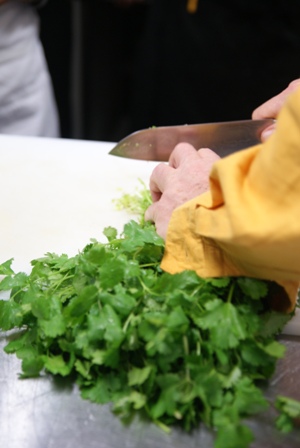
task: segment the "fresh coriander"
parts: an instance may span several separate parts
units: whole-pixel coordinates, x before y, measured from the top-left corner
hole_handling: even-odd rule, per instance
[[[264,411],[269,405],[256,384],[256,379],[268,379],[272,375],[278,359],[284,356],[284,346],[276,342],[276,336],[292,316],[271,311],[266,305],[269,283],[261,280],[242,278],[201,279],[192,270],[173,275],[162,272],[159,267],[164,249],[164,243],[151,224],[143,222],[144,212],[151,202],[150,193],[141,181],[142,189],[134,194],[125,194],[115,202],[117,207],[138,215],[139,222],[131,221],[124,226],[123,233],[120,237],[112,226],[103,231],[108,241],[105,245],[93,239],[75,258],[51,253],[33,261],[30,275],[12,272],[12,259],[0,265],[0,275],[6,276],[0,283],[0,290],[11,290],[9,301],[0,301],[0,328],[6,331],[17,327],[21,330],[5,348],[6,353],[15,353],[22,361],[22,378],[38,376],[42,371],[76,380],[83,398],[101,404],[112,402],[114,412],[126,421],[136,412],[141,412],[167,432],[175,424],[189,431],[203,422],[216,433],[215,448],[247,448],[253,439],[252,431],[243,424],[243,418]],[[285,397],[278,397],[275,406],[280,413],[275,425],[283,432],[289,432],[300,412],[300,403]]]
[[[38,376],[42,371],[75,379],[81,391],[82,397],[101,404],[111,402],[115,413],[126,420],[135,412],[141,411],[166,430],[177,424],[188,432],[202,421],[216,432],[215,447],[220,448],[247,447],[253,438],[251,431],[243,423],[243,418],[264,410],[269,405],[254,381],[258,378],[269,378],[273,373],[277,360],[284,355],[284,347],[275,340],[275,335],[291,317],[270,312],[265,303],[269,282],[239,278],[201,279],[192,270],[173,275],[162,272],[159,266],[165,245],[151,224],[142,225],[132,220],[124,226],[123,234],[119,237],[116,230],[110,227],[103,231],[109,241],[105,244],[94,240],[74,257],[49,253],[44,257],[33,261],[31,274],[14,273],[11,268],[12,260],[2,263],[0,269],[6,276],[0,284],[0,290],[11,290],[10,300],[0,302],[0,327],[4,330],[20,328],[20,334],[5,346],[6,353],[15,353],[22,361],[22,378]]]

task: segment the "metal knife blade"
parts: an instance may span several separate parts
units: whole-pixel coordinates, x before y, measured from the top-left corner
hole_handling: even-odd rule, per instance
[[[191,144],[197,149],[207,147],[213,150],[221,157],[223,157],[234,152],[254,145],[260,143],[260,136],[262,131],[267,127],[274,123],[274,119],[265,119],[263,120],[245,120],[203,124],[185,125],[162,127],[155,127],[134,132],[120,141],[109,153],[113,155],[128,158],[152,161],[168,161],[171,153],[175,146],[181,142],[186,142]]]

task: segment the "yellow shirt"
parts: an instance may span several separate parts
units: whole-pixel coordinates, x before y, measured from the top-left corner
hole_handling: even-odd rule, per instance
[[[174,273],[187,269],[195,270],[200,277],[249,276],[273,281],[282,286],[281,293],[274,298],[274,305],[277,309],[291,311],[295,305],[300,278],[300,89],[289,97],[278,118],[276,130],[266,143],[238,152],[216,162],[210,175],[210,191],[184,204],[173,212],[168,230],[165,253],[162,262],[162,269]]]

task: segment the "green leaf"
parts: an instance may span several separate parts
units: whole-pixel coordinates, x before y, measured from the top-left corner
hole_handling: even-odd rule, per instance
[[[87,388],[83,388],[81,392],[81,396],[86,399],[88,399],[96,403],[104,404],[112,401],[115,394],[119,394],[120,390],[124,390],[124,384],[120,375],[118,376],[114,374],[108,373],[107,375],[98,377],[97,378],[92,386]]]
[[[66,326],[65,319],[62,315],[58,314],[47,320],[40,320],[39,322],[39,326],[42,330],[44,335],[53,338],[55,338],[64,334],[66,330]]]
[[[94,244],[90,249],[85,255],[85,260],[89,261],[89,262],[99,266],[100,267],[105,261],[107,257],[107,253],[104,246],[100,244]]]
[[[19,359],[30,358],[34,358],[38,357],[40,353],[39,348],[37,342],[38,336],[37,327],[23,329],[17,332],[13,332],[13,334],[7,339],[9,340],[8,344],[4,348],[5,353],[15,353]]]
[[[164,294],[168,294],[173,295],[176,290],[179,290],[180,292],[187,291],[193,291],[199,287],[204,286],[205,282],[193,271],[183,271],[183,272],[176,274],[163,273],[159,278],[157,278],[154,286],[152,291],[159,292],[163,292]],[[191,300],[195,301],[197,297],[187,297]]]
[[[113,289],[115,290],[111,293],[105,292],[99,294],[99,299],[102,304],[107,304],[111,306],[114,310],[122,316],[128,316],[133,309],[136,305],[136,299],[126,291],[126,289],[120,284]]]
[[[44,366],[43,357],[41,356],[37,356],[39,357],[25,357],[22,362],[22,373],[21,377],[24,378],[30,378],[39,376],[40,373]]]
[[[300,401],[288,397],[282,396],[277,396],[275,403],[275,407],[280,413],[276,421],[276,426],[282,433],[287,433],[293,430],[295,426],[295,419],[300,419]]]
[[[22,337],[22,333],[21,335],[18,335],[17,339],[11,341],[4,347],[4,351],[9,354],[16,353],[16,352],[24,347],[24,341]]]
[[[148,378],[153,369],[152,366],[147,366],[143,368],[132,368],[128,373],[128,382],[129,386],[134,386],[143,384]]]
[[[177,401],[178,396],[177,392],[179,388],[180,390],[181,380],[175,375],[166,375],[157,379],[160,384],[161,392],[159,397],[151,409],[151,415],[154,420],[161,418],[165,414],[170,416],[174,416],[176,412],[178,406]]]
[[[236,366],[235,365],[228,375],[224,377],[223,381],[223,385],[226,389],[230,388],[235,385],[236,385],[237,381],[241,378],[242,374],[240,367]]]
[[[237,408],[240,415],[252,415],[263,411],[268,408],[268,403],[264,397],[261,390],[256,387],[250,378],[243,377],[236,383],[234,387],[235,393],[235,398],[233,404],[233,406]]]
[[[211,329],[211,343],[220,348],[232,348],[237,346],[241,340],[245,339],[247,334],[245,321],[239,313],[237,308],[230,303],[224,303],[217,299],[210,303],[209,310],[202,314],[202,316],[196,319],[196,322],[199,327],[203,329]]]
[[[81,393],[82,397],[96,403],[103,404],[110,402],[112,399],[112,392],[108,389],[106,380],[99,377],[95,385],[87,389],[83,389]]]
[[[244,294],[254,300],[258,300],[263,298],[267,295],[268,291],[268,287],[267,283],[262,280],[244,277],[237,278],[237,282],[240,288]]]
[[[189,320],[185,314],[182,308],[183,307],[177,306],[177,307],[173,309],[169,315],[166,320],[166,323],[167,327],[174,329],[180,328],[184,327],[185,330],[189,324]]]
[[[210,284],[218,288],[225,288],[228,286],[229,286],[231,280],[230,277],[221,277],[217,278],[208,278],[206,281]]]
[[[28,279],[27,275],[21,272],[14,275],[9,275],[4,278],[0,283],[0,291],[8,291],[14,288],[20,288],[24,287],[27,283]]]
[[[294,429],[294,425],[293,420],[290,416],[285,413],[283,413],[279,415],[276,420],[276,426],[279,431],[286,434],[290,432]]]
[[[23,322],[23,314],[22,310],[19,305],[13,301],[9,301],[1,300],[0,303],[0,328],[5,331],[12,329],[15,327],[21,327]]]
[[[1,264],[0,265],[0,275],[14,275],[14,272],[12,268],[11,269],[12,262],[15,260],[12,258],[8,260]]]
[[[30,298],[31,308],[32,314],[37,318],[43,320],[48,320],[53,317],[62,313],[62,307],[61,302],[58,296],[52,294],[48,296],[44,293],[31,291],[32,298]],[[27,301],[27,297],[24,297],[24,301]]]
[[[275,405],[277,409],[284,412],[292,418],[300,418],[300,401],[287,397],[283,396],[277,396],[276,400]]]
[[[67,313],[66,318],[68,315],[73,317],[80,316],[88,312],[90,308],[95,302],[97,300],[98,292],[98,288],[94,285],[89,285],[84,287],[80,294],[76,297],[72,299],[66,308]]]
[[[223,386],[220,377],[213,367],[204,367],[197,369],[201,372],[195,377],[195,389],[196,393],[203,402],[204,406],[208,407],[210,412],[212,407],[218,408],[222,405],[223,397]]]
[[[117,401],[116,401],[114,405],[113,410],[115,413],[119,413],[124,412],[124,408],[128,408],[128,405],[134,409],[136,410],[140,409],[144,407],[147,401],[147,399],[145,395],[140,393],[136,391],[132,391],[127,395],[121,398]]]
[[[62,355],[58,355],[54,356],[44,356],[42,357],[44,364],[45,368],[51,373],[55,375],[58,374],[62,376],[66,376],[70,374],[72,370],[73,365],[73,361],[71,359],[68,363],[64,360]]]
[[[258,344],[259,347],[266,353],[271,356],[275,358],[281,358],[284,356],[286,349],[286,347],[282,344],[276,341],[272,341],[266,345]]]
[[[77,359],[74,364],[76,370],[82,377],[87,379],[91,381],[92,377],[90,373],[91,363],[87,361],[82,361],[84,360]]]
[[[115,311],[110,305],[106,304],[102,309],[100,314],[95,316],[91,315],[88,318],[88,330],[89,338],[94,341],[103,339],[109,343],[110,343],[112,347],[118,347],[121,342],[124,338],[124,334],[122,330],[121,321],[119,317]]]
[[[110,289],[112,288],[123,280],[125,275],[126,269],[126,262],[124,259],[116,258],[117,259],[112,259],[104,262],[99,269],[100,277],[100,284],[103,289]]]
[[[266,355],[265,351],[263,350],[261,346],[257,344],[253,341],[247,341],[246,343],[242,344],[241,349],[241,355],[244,360],[249,364],[257,367],[265,365],[269,363],[270,361]]]
[[[285,325],[292,319],[292,315],[284,313],[280,313],[275,311],[271,311],[264,313],[261,317],[260,321],[261,323],[261,327],[259,331],[259,335],[266,338],[271,337],[280,333]]]
[[[239,424],[235,425],[230,423],[225,426],[219,429],[218,428],[216,440],[214,446],[216,448],[248,448],[250,443],[254,440],[253,434],[249,428],[243,425]]]
[[[142,247],[146,244],[156,245],[160,247],[164,247],[164,241],[156,232],[153,226],[146,226],[143,228],[137,223],[134,221],[130,221],[129,223],[125,224],[123,234],[124,232],[124,240],[122,241],[121,248],[126,251],[133,252],[138,248]]]
[[[108,226],[110,227],[106,227],[103,231],[103,234],[107,237],[108,241],[112,241],[116,239],[117,237],[118,232],[117,231],[115,228]]]

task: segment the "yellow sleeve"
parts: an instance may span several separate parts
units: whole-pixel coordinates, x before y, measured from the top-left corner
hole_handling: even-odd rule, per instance
[[[290,96],[278,118],[276,130],[266,143],[235,153],[215,163],[210,176],[210,191],[188,202],[173,212],[168,230],[165,253],[162,262],[162,269],[172,273],[188,269],[194,270],[202,277],[237,276],[242,275],[274,281],[283,287],[286,294],[282,295],[282,308],[288,311],[294,309],[300,278],[300,89]]]

